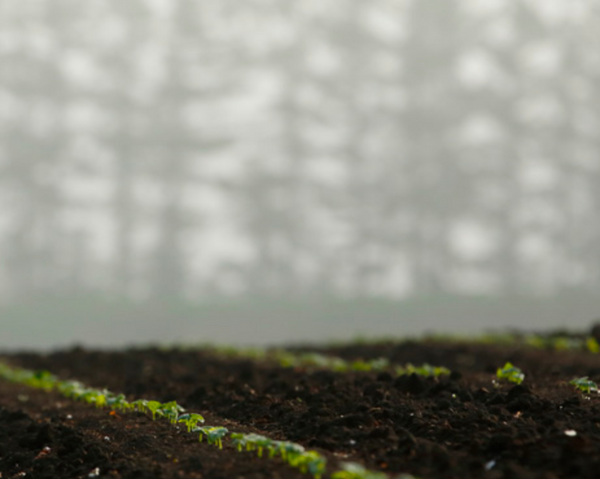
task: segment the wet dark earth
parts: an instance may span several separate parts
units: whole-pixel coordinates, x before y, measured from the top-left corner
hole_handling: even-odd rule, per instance
[[[31,369],[46,369],[64,379],[76,379],[94,387],[125,393],[130,399],[143,398],[165,401],[176,400],[188,409],[205,414],[214,425],[235,425],[236,430],[259,432],[275,439],[287,439],[326,454],[332,464],[340,460],[352,460],[388,474],[410,473],[422,479],[519,478],[553,479],[600,478],[600,394],[584,395],[568,383],[575,377],[587,376],[600,381],[600,355],[582,351],[549,351],[522,346],[408,341],[373,345],[359,344],[318,350],[348,359],[385,357],[395,364],[426,363],[449,368],[453,374],[434,379],[414,375],[397,377],[390,372],[363,372],[341,373],[310,369],[285,369],[269,362],[227,358],[201,351],[166,351],[155,349],[101,352],[76,349],[48,354],[16,354],[3,357],[11,364]],[[75,403],[56,395],[0,382],[0,477],[67,478],[99,473],[96,477],[159,478],[291,478],[303,476],[287,466],[226,448],[223,452],[205,444],[161,421],[153,422],[142,415],[116,414]],[[496,380],[496,369],[508,361],[521,368],[527,377],[521,385]]]

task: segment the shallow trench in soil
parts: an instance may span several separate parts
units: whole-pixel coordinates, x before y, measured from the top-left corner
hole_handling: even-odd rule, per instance
[[[585,396],[567,382],[580,375],[600,380],[600,356],[585,352],[540,350],[519,346],[503,346],[429,342],[407,342],[318,349],[322,353],[336,355],[349,359],[385,357],[397,364],[426,362],[452,369],[452,375],[437,379],[412,376],[395,377],[389,373],[336,373],[327,371],[284,369],[273,363],[221,358],[203,351],[163,351],[155,349],[102,352],[74,349],[46,355],[18,354],[5,357],[12,364],[32,369],[46,369],[64,379],[77,379],[89,385],[127,394],[131,398],[145,398],[163,401],[175,400],[189,409],[259,431],[275,439],[287,439],[341,458],[357,460],[373,469],[391,473],[410,473],[423,479],[514,478],[600,478],[600,395]],[[23,414],[32,422],[24,429],[38,427],[40,421],[55,420],[57,427],[73,427],[73,434],[80,434],[81,424],[65,425],[55,417],[59,413],[55,403],[81,412],[84,426],[96,420],[119,431],[124,430],[133,437],[123,443],[142,443],[123,460],[117,448],[115,461],[122,461],[120,477],[298,477],[298,473],[285,466],[258,461],[251,455],[223,452],[195,443],[189,461],[152,444],[152,433],[161,441],[175,433],[167,423],[165,435],[146,432],[148,427],[164,427],[143,417],[118,419],[66,400],[38,398],[21,403],[3,382],[0,386],[0,420],[3,427],[6,420]],[[508,383],[493,384],[496,368],[510,360],[527,374],[522,386]],[[147,463],[148,450],[154,450],[155,472],[139,468],[141,476],[131,475],[138,465]],[[218,472],[220,466],[209,469],[213,457],[227,465],[225,473]],[[0,471],[8,448],[2,441],[0,452]],[[143,433],[140,427],[123,428],[128,421],[144,425]],[[174,443],[189,441],[195,440],[178,438]],[[251,471],[254,464],[263,469]]]
[[[154,478],[165,479],[186,478],[193,479],[208,478],[223,479],[235,477],[253,479],[262,479],[266,477],[299,479],[305,476],[278,462],[261,460],[250,453],[239,453],[230,447],[222,450],[199,443],[195,437],[174,428],[166,421],[155,421],[138,414],[115,414],[71,401],[54,393],[48,393],[17,385],[0,382],[0,478],[62,479],[95,477],[102,478]]]

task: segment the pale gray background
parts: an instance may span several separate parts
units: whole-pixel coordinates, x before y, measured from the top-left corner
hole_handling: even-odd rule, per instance
[[[0,348],[51,346],[79,343],[116,346],[133,342],[209,341],[255,343],[416,334],[429,330],[475,332],[490,328],[586,327],[600,312],[600,3],[580,0],[0,0]]]

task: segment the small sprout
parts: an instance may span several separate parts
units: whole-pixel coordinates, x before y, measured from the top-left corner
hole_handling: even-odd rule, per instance
[[[87,403],[96,405],[96,407],[100,408],[106,404],[106,398],[105,394],[101,391],[96,390],[92,389],[86,389],[81,391],[77,398],[82,400]]]
[[[371,370],[371,366],[370,363],[363,360],[357,360],[353,362],[352,362],[350,366],[350,367],[352,371],[367,372]]]
[[[77,381],[64,381],[58,383],[57,388],[60,393],[69,398],[78,399],[85,388],[83,384]]]
[[[25,384],[32,387],[48,391],[52,390],[57,382],[57,378],[48,371],[38,371],[36,372],[29,373],[29,379],[25,381]]]
[[[325,470],[327,460],[315,451],[307,451],[300,445],[293,443],[281,441],[275,441],[263,436],[256,434],[251,434],[233,433],[231,436],[232,442],[240,452],[244,449],[248,451],[257,451],[258,456],[261,458],[265,449],[269,452],[269,458],[272,458],[279,454],[283,460],[293,467],[298,469],[302,472],[312,474],[316,479],[320,479]]]
[[[202,415],[194,413],[187,413],[189,414],[184,414],[180,416],[177,422],[181,422],[186,424],[188,432],[192,432],[192,429],[196,427],[198,423],[204,423],[204,418]]]
[[[117,395],[119,396],[111,395],[111,396],[107,398],[106,404],[110,407],[114,409],[124,410],[128,408],[129,404],[126,400],[124,395],[122,394]]]
[[[304,447],[298,444],[287,442],[279,442],[278,444],[279,448],[279,452],[284,460],[289,461],[293,458],[300,455],[304,453],[305,451]]]
[[[518,368],[514,366],[508,361],[503,368],[497,368],[497,379],[505,379],[509,381],[517,384],[521,384],[525,378],[525,376],[522,371]]]
[[[141,412],[145,413],[147,409],[148,400],[139,399],[130,403],[130,406],[139,412]]]
[[[185,411],[185,409],[177,404],[174,400],[170,402],[164,403],[160,405],[160,410],[163,415],[170,419],[171,423],[174,424],[176,423],[179,417],[180,413]]]
[[[570,338],[564,337],[557,337],[552,339],[553,348],[558,351],[564,351],[572,349],[577,349],[579,345],[577,341]]]
[[[543,349],[547,348],[547,341],[543,338],[537,335],[530,335],[525,338],[525,343],[530,346],[537,349]]]
[[[292,368],[297,366],[298,362],[297,357],[290,353],[286,353],[282,352],[282,353],[278,354],[278,360],[281,367],[286,368]]]
[[[450,374],[450,370],[444,367],[436,366],[431,365],[426,363],[419,367],[412,365],[414,364],[409,363],[404,367],[400,367],[396,368],[396,373],[400,376],[405,375],[416,374],[423,377],[437,377]]]
[[[377,371],[381,371],[386,369],[389,368],[390,364],[388,359],[384,358],[381,358],[370,361],[371,367],[372,370]]]
[[[315,451],[308,451],[295,456],[287,461],[291,466],[299,469],[301,473],[309,473],[315,477],[315,479],[320,479],[325,471],[326,465],[326,459]]]
[[[356,360],[350,364],[350,369],[354,371],[368,372],[373,371],[380,371],[389,368],[389,361],[385,358],[380,358],[378,359],[366,361],[362,360]]]
[[[366,469],[362,466],[358,464],[354,463],[344,463],[341,470],[332,474],[331,478],[334,479],[387,479],[387,475],[383,473],[370,471]]]
[[[267,447],[271,447],[274,442],[265,437],[257,434],[247,434],[237,433],[231,435],[232,440],[233,444],[237,446],[238,451],[242,451],[242,449],[249,451],[257,450],[260,457],[262,454],[262,448]],[[261,444],[259,449],[259,443]]]
[[[586,377],[577,378],[570,381],[569,385],[570,384],[574,386],[582,392],[587,394],[594,393],[598,392],[598,385],[592,381],[586,376]]]
[[[202,442],[204,434],[206,435],[208,443],[213,445],[217,445],[221,449],[223,448],[222,441],[223,437],[228,433],[228,429],[224,427],[197,427],[192,430],[192,432],[199,433],[199,441]]]
[[[586,341],[586,347],[588,351],[595,354],[600,353],[600,345],[596,339],[592,337],[588,337]]]
[[[244,437],[245,435],[241,433],[233,433],[231,436],[232,442],[237,448],[238,452],[241,452],[244,445],[245,445],[244,441]]]
[[[326,356],[322,355],[318,353],[307,353],[302,355],[298,358],[300,365],[307,365],[319,367],[324,367],[324,368],[328,367],[330,362],[330,358]]]
[[[108,398],[112,397],[114,395],[109,391],[105,389],[101,391],[96,391],[96,393],[94,402],[97,408],[101,408],[106,406],[108,403]]]
[[[158,401],[144,401],[144,408],[151,412],[153,421],[156,420],[157,415],[161,416],[165,415],[161,409],[162,404]]]
[[[272,446],[273,440],[261,435],[255,434],[249,434],[247,437],[247,450],[256,450],[258,457],[262,457],[264,449],[268,449]]]

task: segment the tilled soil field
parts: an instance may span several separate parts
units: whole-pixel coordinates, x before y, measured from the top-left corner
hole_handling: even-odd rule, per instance
[[[48,370],[63,379],[75,379],[97,388],[107,388],[134,398],[151,398],[163,402],[175,400],[190,410],[201,412],[211,424],[225,425],[238,431],[255,432],[276,439],[292,441],[326,455],[332,470],[339,461],[353,461],[393,477],[403,472],[423,479],[520,478],[545,479],[600,478],[600,394],[583,394],[568,383],[575,377],[589,376],[593,380],[600,380],[600,355],[582,351],[551,351],[522,346],[411,341],[370,345],[353,345],[317,350],[321,353],[351,359],[388,358],[393,364],[426,363],[449,368],[453,373],[433,379],[414,375],[396,376],[391,372],[336,372],[314,369],[285,369],[271,362],[227,358],[209,352],[148,349],[113,352],[101,352],[76,349],[48,354],[13,354],[2,358],[6,363],[24,368]],[[0,477],[65,478],[93,477],[158,478],[310,478],[276,460],[262,459],[251,453],[239,453],[229,445],[222,452],[167,424],[141,415],[117,413],[80,404],[52,394],[0,381]],[[527,377],[521,385],[496,380],[496,369],[509,361],[521,368]]]

